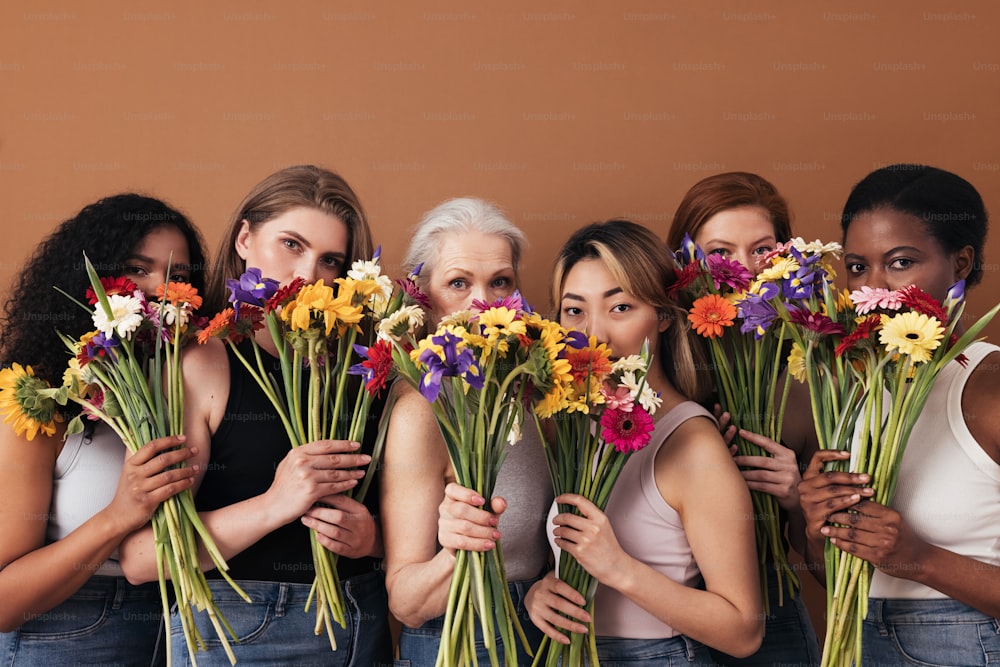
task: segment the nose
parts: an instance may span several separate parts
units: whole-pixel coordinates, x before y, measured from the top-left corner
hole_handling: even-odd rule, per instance
[[[312,283],[316,281],[317,277],[317,268],[314,261],[304,259],[296,263],[293,274],[296,277],[302,278],[307,283]]]
[[[893,289],[891,288],[887,273],[882,267],[869,267],[864,280],[864,285],[875,288]]]
[[[734,253],[730,258],[738,262],[744,267],[748,269],[751,273],[756,274],[757,270],[756,264],[754,258],[750,254],[742,253]]]
[[[488,296],[484,285],[478,284],[474,284],[470,291],[470,295],[472,300],[479,300],[483,302],[489,303]],[[471,300],[469,305],[471,306]]]
[[[597,340],[599,342],[605,343],[610,345],[610,341],[608,338],[608,330],[600,318],[592,317],[588,317],[586,323],[586,332],[588,336],[594,336]]]

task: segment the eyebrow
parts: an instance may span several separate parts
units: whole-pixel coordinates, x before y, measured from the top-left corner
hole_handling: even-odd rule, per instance
[[[136,253],[132,253],[125,258],[125,261],[139,261],[150,265],[156,262],[154,258]],[[170,265],[172,269],[186,270],[190,271],[192,265],[188,263],[178,263]]]
[[[885,251],[882,255],[883,257],[892,255],[899,252],[909,252],[919,254],[924,253],[920,249],[912,246],[898,246]],[[857,253],[845,253],[844,258],[864,258],[864,256]]]
[[[312,248],[313,246],[302,236],[296,232],[291,230],[282,230],[280,233],[290,236],[307,248]],[[345,252],[331,252],[329,253],[324,253],[324,256],[334,257],[345,261],[347,256]]]
[[[621,287],[617,287],[607,291],[603,293],[602,298],[608,298],[615,295],[619,293],[623,293],[623,289]],[[563,299],[566,299],[580,301],[585,301],[584,297],[576,294],[567,292],[563,294]]]
[[[736,244],[732,242],[724,239],[710,239],[702,245],[717,244],[732,247]],[[755,245],[763,242],[775,240],[777,238],[773,235],[768,235],[751,242],[751,245]]]

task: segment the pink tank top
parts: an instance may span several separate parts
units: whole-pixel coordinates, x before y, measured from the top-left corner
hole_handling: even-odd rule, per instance
[[[701,576],[678,513],[665,501],[656,485],[654,474],[654,460],[661,446],[681,424],[692,418],[703,417],[714,420],[711,414],[696,403],[688,401],[680,404],[658,420],[649,445],[631,456],[627,462],[611,494],[606,512],[618,540],[624,551],[669,578],[690,587],[697,587],[701,582]],[[680,634],[613,588],[598,585],[595,600],[595,620],[597,636],[645,639],[669,638]],[[548,523],[549,538],[551,542],[555,508],[554,504]],[[558,549],[552,545],[558,557]]]

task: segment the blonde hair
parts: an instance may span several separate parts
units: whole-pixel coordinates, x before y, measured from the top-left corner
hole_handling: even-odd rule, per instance
[[[709,399],[712,389],[712,380],[702,346],[695,341],[684,309],[668,296],[667,290],[676,281],[676,264],[674,258],[656,235],[647,228],[627,220],[610,220],[603,223],[594,223],[576,231],[564,245],[556,262],[553,275],[552,300],[557,313],[567,274],[580,260],[599,259],[626,293],[654,307],[659,317],[671,320],[671,326],[660,337],[659,348],[655,352],[663,370],[673,386],[688,399],[704,403]]]

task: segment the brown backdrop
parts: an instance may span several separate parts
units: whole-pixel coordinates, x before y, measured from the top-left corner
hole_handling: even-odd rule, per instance
[[[191,215],[214,249],[229,213],[252,184],[275,169],[295,163],[314,162],[341,171],[361,194],[391,269],[402,256],[407,230],[426,209],[451,196],[476,195],[496,201],[527,231],[532,245],[524,271],[526,295],[537,305],[546,303],[549,267],[560,244],[580,224],[613,216],[627,216],[665,234],[680,196],[696,180],[721,170],[751,170],[773,180],[793,205],[795,232],[810,238],[839,239],[838,212],[852,184],[875,167],[899,161],[920,161],[956,171],[972,181],[994,208],[998,207],[1000,102],[1000,5],[993,2],[667,2],[648,0],[613,2],[302,2],[289,3],[7,2],[0,8],[0,227],[0,285],[8,285],[29,250],[60,221],[101,195],[134,189],[165,198]],[[979,314],[997,298],[1000,257],[995,241],[987,249],[985,283],[971,300],[971,314]]]

